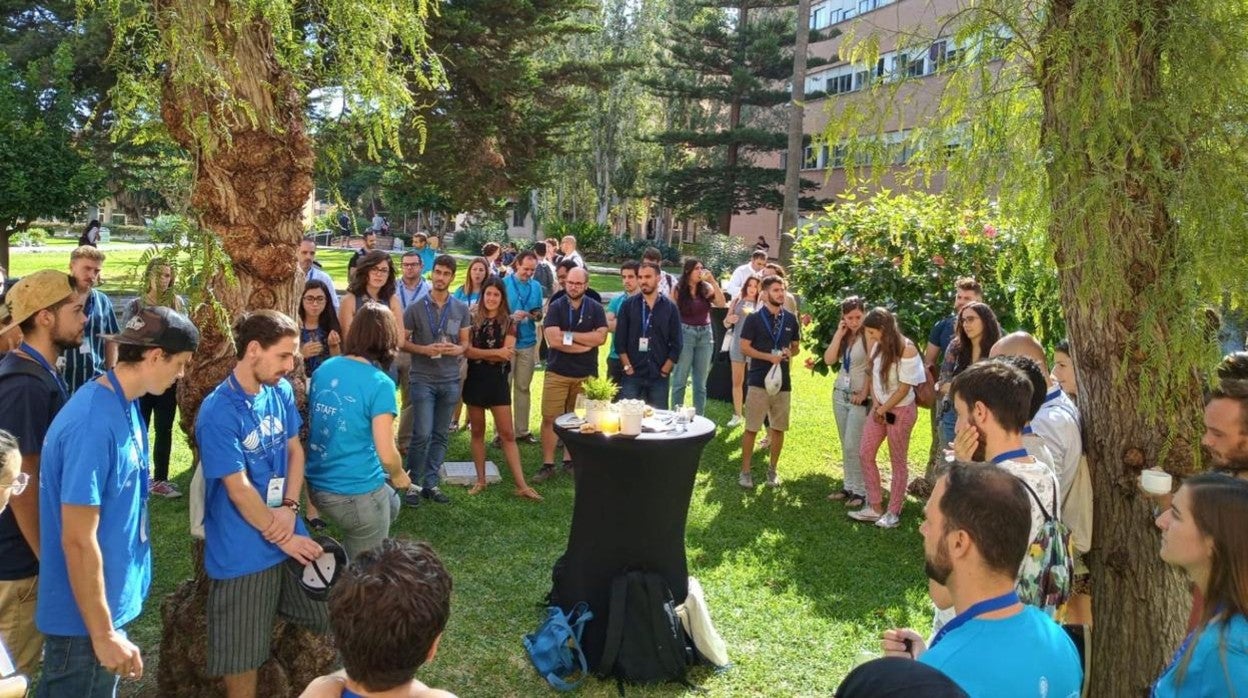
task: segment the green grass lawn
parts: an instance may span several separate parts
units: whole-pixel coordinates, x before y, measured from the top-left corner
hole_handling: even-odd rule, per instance
[[[687,545],[690,574],[701,580],[715,624],[726,641],[734,666],[723,673],[695,672],[690,679],[714,696],[771,695],[830,695],[844,675],[868,652],[877,652],[879,632],[903,624],[925,631],[930,626],[917,503],[908,502],[899,529],[885,530],[849,521],[841,504],[824,498],[840,485],[840,449],[830,408],[832,380],[797,367],[794,372],[793,418],[780,467],[783,487],[745,492],[737,486],[741,429],[721,430],[703,452],[688,518]],[[391,534],[429,541],[443,558],[456,581],[451,619],[437,659],[419,673],[423,680],[465,696],[518,696],[553,695],[529,664],[520,639],[542,619],[541,600],[549,588],[551,566],[566,545],[573,500],[572,478],[559,477],[538,487],[547,500],[539,504],[515,499],[509,479],[470,499],[464,490],[449,489],[453,504],[404,510]],[[155,574],[145,612],[128,629],[146,657],[148,679],[125,688],[126,695],[156,696],[161,599],[192,573],[186,498],[151,500]],[[65,268],[70,246],[50,245],[45,252],[14,254],[15,275],[44,267]],[[176,436],[171,475],[185,492],[190,486],[190,450]],[[910,462],[923,462],[931,443],[925,409],[911,443]],[[325,251],[319,256],[333,277],[344,280],[347,252]],[[110,250],[104,274],[118,273],[142,251]],[[452,434],[448,460],[470,460],[467,433]],[[615,683],[591,680],[580,690],[584,696],[615,696]],[[629,695],[684,695],[688,689],[674,685],[628,690]],[[720,425],[731,415],[731,405],[711,400],[707,415]],[[538,446],[521,446],[526,472],[532,473],[541,462]],[[534,431],[538,424],[542,374],[534,376]],[[491,448],[487,457],[501,464],[502,454]],[[754,467],[765,467],[765,456],[759,453]],[[887,464],[886,445],[881,451],[880,464]],[[599,274],[594,285],[608,288]]]

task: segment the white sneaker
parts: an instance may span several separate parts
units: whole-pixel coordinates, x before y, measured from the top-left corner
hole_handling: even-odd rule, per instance
[[[889,512],[880,517],[875,524],[877,527],[884,528],[894,528],[898,526],[900,522],[899,515]]]
[[[775,488],[780,486],[780,481],[776,470],[772,469],[767,471],[766,484],[768,487]]]
[[[881,519],[882,513],[875,511],[869,504],[862,507],[864,508],[848,512],[847,515],[854,520],[866,522],[875,522]]]
[[[742,472],[739,477],[739,485],[744,488],[751,489],[755,486],[750,472]]]
[[[734,414],[730,420],[725,424],[726,428],[733,428],[740,425],[744,422],[742,416]]]

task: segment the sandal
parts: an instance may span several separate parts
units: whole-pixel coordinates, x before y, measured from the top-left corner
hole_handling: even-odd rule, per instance
[[[488,483],[477,482],[469,489],[468,494],[470,495],[474,495],[478,494],[486,489]]]
[[[865,497],[855,494],[851,494],[845,499],[844,503],[847,508],[862,508],[865,504]]]
[[[847,490],[843,489],[832,493],[827,496],[827,500],[836,501],[847,499],[853,495]]]
[[[531,487],[524,487],[526,488],[516,490],[514,494],[518,497],[527,499],[538,502],[543,501],[543,497],[535,490]]]

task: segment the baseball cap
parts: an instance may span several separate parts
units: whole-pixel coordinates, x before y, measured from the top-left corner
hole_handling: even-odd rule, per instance
[[[344,548],[334,539],[328,536],[319,535],[312,538],[322,547],[322,554],[317,558],[304,565],[293,558],[286,559],[289,569],[296,577],[300,586],[309,598],[320,601],[327,599],[330,590],[347,568],[348,558]]]
[[[883,657],[865,663],[852,670],[836,691],[835,698],[903,698],[911,696],[922,696],[926,698],[967,698],[968,694],[939,670],[912,659],[901,657]]]
[[[139,310],[127,323],[120,334],[104,335],[104,339],[121,344],[160,348],[171,354],[195,350],[199,343],[199,332],[187,317],[169,308],[161,306],[146,306]]]
[[[5,294],[3,303],[0,307],[0,324],[3,328],[0,332],[5,332],[17,326],[36,313],[68,298],[76,292],[76,286],[72,277],[63,272],[52,270],[41,270],[23,277]]]

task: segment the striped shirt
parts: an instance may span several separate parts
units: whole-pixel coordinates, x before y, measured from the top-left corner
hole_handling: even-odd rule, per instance
[[[81,345],[64,351],[62,355],[64,362],[63,374],[71,394],[84,384],[104,373],[106,359],[104,334],[118,334],[120,330],[112,303],[108,296],[96,289],[92,289],[85,302],[84,312],[87,317]]]

